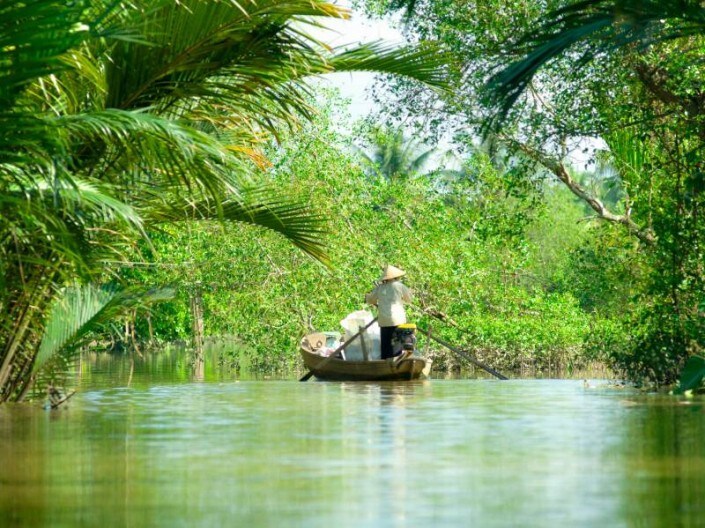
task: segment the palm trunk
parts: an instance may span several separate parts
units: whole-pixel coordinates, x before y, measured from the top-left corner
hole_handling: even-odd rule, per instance
[[[55,269],[37,266],[26,283],[17,287],[18,297],[8,303],[9,308],[0,324],[0,328],[8,329],[2,349],[2,363],[0,367],[0,402],[11,400],[18,400],[26,394],[32,383],[32,370],[39,340],[41,325],[40,320],[52,297]]]
[[[2,361],[0,368],[0,401],[5,400],[6,393],[5,388],[13,368],[13,361],[17,352],[27,339],[30,326],[38,311],[35,301],[39,299],[42,288],[42,275],[37,272],[26,289],[20,292],[18,298],[13,302],[5,317],[6,323],[14,320],[14,324],[2,326],[10,329],[7,335],[7,340],[3,348]]]

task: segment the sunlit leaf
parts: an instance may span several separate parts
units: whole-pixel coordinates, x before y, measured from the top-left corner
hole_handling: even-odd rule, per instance
[[[138,308],[145,308],[154,303],[171,299],[174,295],[174,291],[168,288],[148,289],[129,289],[103,288],[89,284],[81,286],[73,286],[65,288],[54,302],[37,355],[34,366],[34,371],[38,370],[57,354],[71,355],[84,343],[83,339],[102,326]]]

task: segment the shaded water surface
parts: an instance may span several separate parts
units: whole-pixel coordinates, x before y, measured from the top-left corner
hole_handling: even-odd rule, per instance
[[[51,412],[29,406],[0,405],[0,526],[129,526],[140,527],[247,526],[380,527],[413,526],[697,526],[705,523],[705,401],[644,394],[595,382],[587,389],[581,381],[541,381],[443,380],[406,383],[334,383],[283,381],[191,381],[175,376],[146,378],[143,371],[126,387],[127,366],[86,374],[82,389],[65,408]]]

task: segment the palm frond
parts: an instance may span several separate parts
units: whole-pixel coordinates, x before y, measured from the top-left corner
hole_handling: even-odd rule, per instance
[[[4,212],[0,222],[0,251],[13,254],[12,260],[25,264],[52,266],[60,254],[63,264],[58,274],[70,276],[77,272],[84,277],[89,275],[93,267],[90,263],[109,246],[95,243],[93,232],[97,230],[110,230],[114,242],[110,248],[111,254],[120,240],[136,233],[146,236],[141,215],[135,208],[118,197],[120,193],[112,186],[98,181],[83,179],[67,173],[55,174],[51,183],[45,179],[22,178],[21,173],[16,176],[14,185],[0,192],[0,209]],[[14,243],[8,245],[10,239]]]
[[[143,112],[111,109],[103,111],[64,116],[56,120],[57,126],[72,142],[85,145],[79,158],[75,160],[78,169],[86,170],[95,177],[129,188],[144,184],[162,194],[169,189],[176,192],[180,189],[198,197],[205,195],[216,202],[222,194],[237,192],[239,178],[251,171],[251,155],[244,149],[236,149],[231,145],[222,143],[218,134],[201,131],[194,127],[197,123],[177,121]],[[139,202],[141,196],[132,196]]]
[[[328,232],[325,226],[325,217],[311,208],[309,204],[283,196],[279,190],[264,186],[244,190],[239,197],[223,201],[219,209],[210,201],[189,202],[185,201],[180,204],[174,201],[159,208],[154,208],[150,213],[150,219],[153,223],[176,222],[187,220],[212,220],[243,223],[271,230],[280,234],[306,253],[325,265],[329,265],[329,258],[326,251],[325,238]]]
[[[368,71],[391,74],[408,77],[423,83],[430,87],[440,91],[448,91],[450,87],[449,71],[455,60],[453,56],[439,47],[431,44],[418,47],[411,46],[401,47],[379,41],[361,45],[355,48],[340,52],[329,59],[330,71]]]
[[[38,184],[35,192],[39,195],[46,194],[53,201],[57,211],[67,215],[77,212],[84,216],[91,216],[99,218],[104,223],[125,223],[141,231],[143,227],[142,219],[136,210],[130,205],[116,197],[115,189],[107,184],[85,180],[73,176],[66,180],[56,180],[51,187],[45,183]]]
[[[406,139],[403,129],[380,129],[373,134],[372,143],[372,151],[369,155],[358,149],[364,163],[369,166],[376,173],[389,180],[393,180],[397,178],[412,178],[418,176],[424,167],[437,152],[436,148],[429,148],[414,139]],[[422,152],[418,152],[421,148],[425,148]]]
[[[103,288],[90,284],[68,287],[63,290],[51,309],[43,337],[35,360],[34,371],[38,371],[59,353],[65,356],[73,354],[84,343],[87,336],[110,322],[139,308],[146,308],[152,304],[173,298],[174,292],[171,288],[137,289],[125,289]]]
[[[66,4],[41,0],[29,0],[22,2],[5,2],[0,10],[0,114],[0,160],[7,165],[24,165],[23,172],[51,173],[57,169],[53,166],[61,163],[67,146],[54,127],[53,117],[67,111],[64,106],[53,104],[49,95],[50,88],[61,84],[61,78],[77,67],[77,50],[85,48],[85,43],[101,35],[100,23],[113,13],[121,11],[116,0],[100,0],[71,2]],[[88,64],[84,60],[81,65],[84,69]]]
[[[51,116],[57,116],[69,114],[75,114],[102,106],[106,91],[105,78],[100,58],[95,55],[94,51],[88,43],[83,43],[60,58],[64,70],[59,74],[53,74],[40,78],[34,83],[28,86],[23,98],[33,107],[47,111]],[[88,92],[91,97],[85,97]]]
[[[0,128],[3,132],[0,136],[0,159],[3,165],[0,170],[7,175],[19,171],[25,173],[30,171],[45,172],[52,172],[57,155],[62,149],[61,137],[53,133],[51,120],[39,115],[31,109],[16,108],[11,111],[0,112]]]
[[[605,140],[609,148],[611,156],[619,172],[624,175],[640,175],[645,174],[645,167],[651,163],[649,150],[645,146],[630,129],[624,129],[614,131],[605,136]]]
[[[173,109],[176,102],[191,98],[224,98],[223,104],[237,106],[236,95],[251,95],[293,79],[307,70],[307,59],[320,53],[292,27],[305,16],[343,16],[342,11],[324,2],[299,0],[254,2],[249,0],[238,3],[219,1],[205,2],[190,0],[179,3],[175,9],[173,2],[161,1],[143,14],[142,31],[149,40],[149,44],[121,42],[111,50],[112,62],[108,65],[109,91],[108,106],[125,109],[132,108]]]
[[[525,50],[524,56],[492,76],[488,83],[488,87],[496,113],[493,125],[500,125],[538,71],[549,62],[580,45],[582,56],[577,65],[583,65],[604,53],[611,53],[632,43],[639,49],[661,42],[705,33],[705,8],[699,0],[586,0],[572,4],[548,14],[548,21],[539,25],[529,33],[525,35],[512,47]]]
[[[430,160],[436,152],[436,148],[430,148],[415,157],[412,161],[409,167],[410,174],[415,175],[419,173]]]
[[[84,12],[80,2],[74,2],[65,5],[41,0],[29,0],[22,2],[4,2],[0,14],[0,100],[0,108],[7,109],[13,106],[26,86],[38,78],[59,72],[65,67],[61,59],[65,53],[76,46],[86,38],[89,27],[83,23]]]
[[[149,37],[150,45],[122,41],[110,50],[111,62],[106,64],[108,80],[106,105],[113,108],[130,109],[148,108],[152,111],[185,115],[204,103],[216,102],[224,112],[243,116],[243,121],[256,121],[260,127],[275,131],[279,122],[290,123],[298,116],[310,117],[309,88],[304,82],[307,77],[338,71],[373,71],[402,75],[419,80],[437,89],[448,89],[447,66],[451,57],[435,48],[396,47],[378,43],[362,45],[354,50],[332,51],[303,30],[313,17],[346,17],[345,11],[326,2],[297,0],[242,1],[235,8],[231,2],[201,2],[192,0],[180,3],[176,10],[171,2],[162,3],[145,15],[141,30]]]

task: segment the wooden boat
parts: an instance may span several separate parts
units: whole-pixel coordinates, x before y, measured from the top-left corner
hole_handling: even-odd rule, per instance
[[[318,353],[325,345],[325,335],[320,333],[306,335],[301,341],[300,350],[305,365],[318,379],[334,381],[378,381],[411,380],[429,377],[432,362],[425,358],[410,354],[404,354],[398,357],[384,360],[352,361],[346,360],[339,356],[334,357],[324,356]]]

